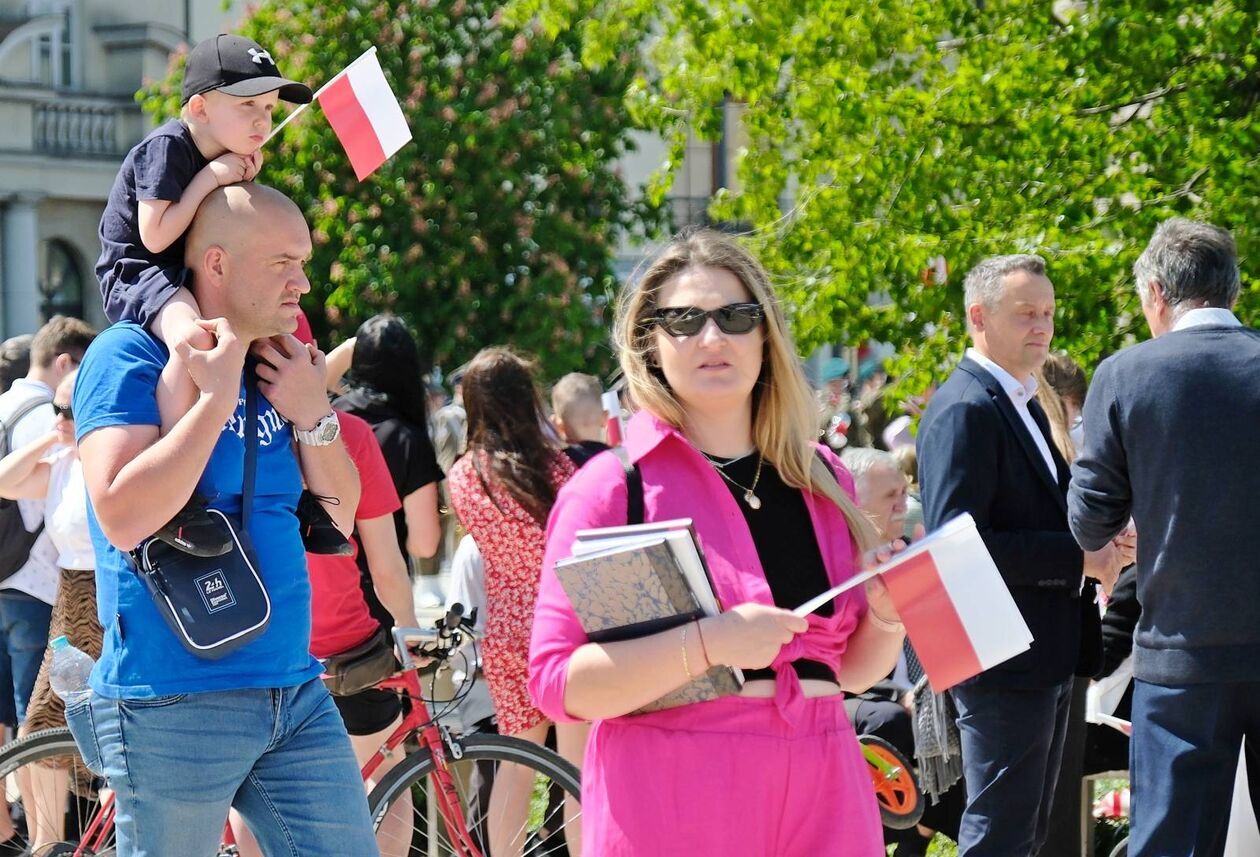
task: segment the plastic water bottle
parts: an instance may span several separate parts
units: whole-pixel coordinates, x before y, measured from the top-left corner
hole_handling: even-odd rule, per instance
[[[54,692],[69,706],[91,694],[88,679],[95,662],[90,656],[70,644],[66,636],[62,635],[51,640],[53,655],[49,676],[50,684]]]

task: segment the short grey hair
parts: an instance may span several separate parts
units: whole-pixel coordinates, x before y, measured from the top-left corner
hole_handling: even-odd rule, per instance
[[[856,480],[863,478],[870,472],[881,466],[887,467],[901,474],[901,469],[895,457],[890,453],[879,449],[864,447],[851,447],[845,449],[841,455],[841,460]]]
[[[1200,301],[1209,306],[1231,308],[1239,295],[1241,284],[1235,243],[1228,231],[1210,224],[1176,216],[1158,225],[1148,245],[1134,264],[1133,271],[1139,293],[1144,302],[1149,301],[1151,281],[1158,281],[1169,305],[1174,307],[1188,301]]]
[[[1044,276],[1046,268],[1045,261],[1041,256],[1029,254],[1012,254],[990,257],[982,260],[969,271],[964,281],[964,314],[973,304],[980,304],[988,308],[995,306],[1000,298],[1005,277],[1012,273],[1023,272],[1038,276]]]

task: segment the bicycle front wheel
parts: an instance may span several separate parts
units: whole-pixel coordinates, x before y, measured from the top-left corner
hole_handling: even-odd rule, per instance
[[[0,748],[0,780],[4,786],[4,798],[18,836],[6,844],[40,855],[82,855],[86,857],[103,857],[115,854],[115,842],[110,805],[102,779],[86,768],[68,728],[56,728],[33,733]]]
[[[579,771],[557,754],[530,741],[495,735],[473,735],[457,740],[443,771],[437,771],[431,753],[425,748],[410,754],[370,793],[369,806],[383,857],[488,857],[496,843],[509,843],[505,851],[537,857],[564,857],[570,853],[566,845],[566,830],[572,834],[579,814]]]

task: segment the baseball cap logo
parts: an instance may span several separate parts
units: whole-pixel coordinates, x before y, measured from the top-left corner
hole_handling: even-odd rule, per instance
[[[275,64],[273,59],[268,50],[262,49],[250,48],[248,52],[254,63],[261,64],[265,58],[268,63]]]

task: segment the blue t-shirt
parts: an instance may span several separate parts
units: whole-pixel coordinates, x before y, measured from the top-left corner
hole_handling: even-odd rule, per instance
[[[94,691],[108,698],[144,698],[182,693],[265,687],[291,687],[318,676],[322,669],[309,652],[311,593],[295,509],[303,484],[288,422],[259,395],[257,480],[252,518],[246,523],[272,604],[271,622],[262,636],[219,660],[202,660],[185,650],[158,612],[127,554],[109,543],[100,529],[89,500],[89,525],[97,560],[96,577],[99,620],[104,630],[103,650],[90,679]],[[78,439],[102,427],[125,425],[161,425],[155,396],[158,378],[169,357],[165,345],[135,323],[123,322],[106,329],[88,348],[76,381],[73,405]],[[243,472],[245,403],[244,385],[235,415],[226,423],[196,490],[214,507],[230,515],[240,515]]]
[[[181,120],[173,119],[153,130],[126,155],[110,191],[99,229],[102,252],[95,268],[105,302],[106,314],[111,321],[130,320],[148,326],[156,313],[178,286],[184,284],[185,237],[181,235],[160,253],[153,253],[144,246],[139,230],[139,200],[179,201],[196,174],[208,164]]]

